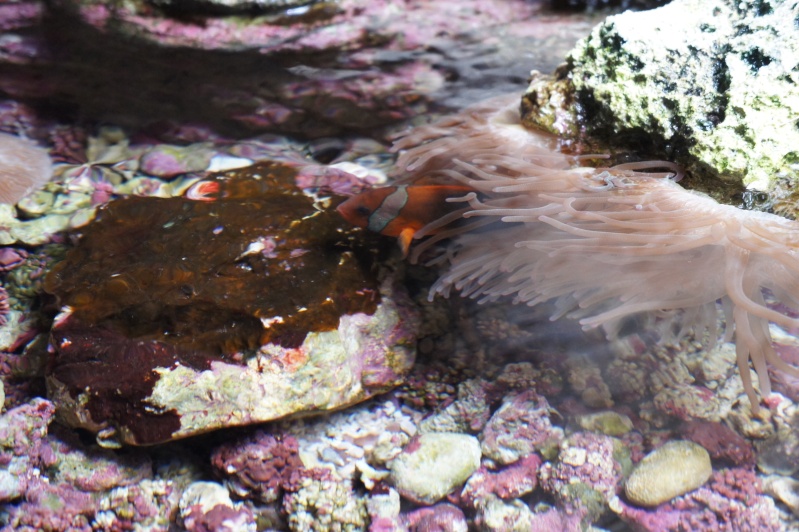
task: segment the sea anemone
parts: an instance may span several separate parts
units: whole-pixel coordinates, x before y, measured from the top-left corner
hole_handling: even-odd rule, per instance
[[[769,323],[799,329],[799,288],[799,223],[770,214],[747,211],[719,203],[705,195],[677,185],[675,165],[659,161],[603,168],[580,167],[580,158],[558,152],[556,137],[522,128],[517,105],[506,98],[487,102],[431,125],[417,128],[395,144],[402,152],[397,162],[404,180],[431,179],[464,183],[476,191],[451,201],[462,201],[465,207],[423,228],[415,237],[436,234],[416,247],[411,259],[416,259],[436,242],[450,239],[442,254],[432,261],[445,265],[445,271],[431,289],[431,294],[449,295],[453,289],[484,302],[511,295],[515,302],[533,305],[549,301],[554,304],[553,320],[565,316],[577,319],[585,330],[602,326],[609,338],[616,336],[629,316],[645,316],[672,340],[690,334],[710,348],[719,340],[719,307],[722,311],[726,342],[735,338],[738,368],[753,411],[759,407],[749,367],[751,360],[764,396],[771,394],[767,364],[797,376],[799,370],[785,363],[772,349]],[[650,173],[640,169],[671,169],[675,173]],[[771,297],[780,302],[779,308],[766,303]]]
[[[21,199],[40,187],[49,180],[52,174],[51,161],[46,151],[26,139],[22,139],[9,134],[0,133],[0,203],[15,204]]]

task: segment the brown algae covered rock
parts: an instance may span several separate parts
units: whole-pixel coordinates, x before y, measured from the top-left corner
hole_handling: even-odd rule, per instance
[[[80,242],[48,276],[44,287],[64,305],[51,334],[53,356],[48,378],[48,391],[58,407],[58,416],[69,425],[93,430],[104,445],[158,443],[224,427],[261,422],[296,414],[327,411],[351,405],[401,383],[415,356],[414,324],[417,317],[389,276],[376,271],[377,246],[323,203],[341,201],[309,197],[294,186],[297,169],[275,163],[264,163],[199,181],[183,198],[130,198],[109,203],[82,232]]]
[[[684,440],[676,440],[667,443],[645,456],[632,472],[625,485],[625,494],[630,502],[643,506],[656,506],[700,487],[710,478],[712,471],[709,453],[700,445]]]
[[[760,190],[770,190],[777,178],[795,180],[799,153],[799,130],[794,126],[799,118],[799,91],[796,87],[796,70],[799,39],[795,3],[782,1],[678,0],[655,10],[610,16],[575,47],[551,80],[536,75],[523,100],[524,124],[573,137],[583,132],[598,138],[611,138],[616,146],[626,145],[642,155],[674,160],[686,166],[688,171],[708,173],[713,177]]]

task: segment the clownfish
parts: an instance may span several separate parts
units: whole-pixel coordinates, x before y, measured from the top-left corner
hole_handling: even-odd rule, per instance
[[[418,231],[429,224],[452,212],[463,208],[463,203],[447,202],[447,198],[460,197],[476,191],[468,186],[450,185],[396,185],[372,189],[349,198],[338,206],[337,210],[345,220],[355,225],[386,236],[397,237],[404,257],[407,256],[411,242]],[[436,230],[428,232],[433,235]]]

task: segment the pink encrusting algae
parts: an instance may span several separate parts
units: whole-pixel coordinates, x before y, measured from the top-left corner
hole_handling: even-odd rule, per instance
[[[741,380],[754,411],[759,406],[750,371],[750,361],[758,376],[762,396],[771,394],[767,365],[797,376],[799,370],[785,363],[773,350],[769,324],[799,329],[799,320],[792,311],[776,311],[765,302],[769,294],[795,310],[799,305],[799,223],[770,214],[752,212],[721,204],[703,194],[685,189],[676,183],[680,170],[670,162],[654,161],[603,168],[579,167],[579,158],[556,151],[557,138],[521,127],[517,102],[500,97],[433,124],[413,130],[395,145],[403,182],[429,179],[466,184],[476,191],[448,201],[463,202],[463,207],[418,231],[415,238],[436,234],[415,248],[411,258],[417,259],[436,242],[451,239],[444,252],[429,262],[447,265],[430,293],[448,295],[454,290],[487,303],[507,295],[528,306],[551,301],[556,307],[551,319],[567,316],[578,320],[585,330],[602,326],[609,338],[615,338],[628,317],[643,316],[668,340],[691,334],[709,349],[718,342],[719,304],[724,313],[725,341],[735,339]],[[637,171],[650,168],[673,170],[672,174]]]

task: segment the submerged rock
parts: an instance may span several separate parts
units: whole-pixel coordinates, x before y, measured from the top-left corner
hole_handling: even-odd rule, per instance
[[[636,466],[625,485],[625,494],[632,503],[644,506],[656,506],[700,487],[710,478],[712,471],[709,453],[701,446],[685,440],[670,441],[649,454]]]
[[[327,411],[353,404],[398,385],[414,360],[414,316],[390,278],[378,279],[374,260],[379,250],[330,210],[294,186],[297,169],[271,162],[207,179],[187,192],[187,198],[131,198],[110,203],[83,232],[81,241],[48,276],[44,287],[65,306],[52,331],[53,357],[47,385],[62,421],[97,432],[102,445],[152,444],[228,426],[262,422],[294,414]]]
[[[438,501],[467,480],[480,466],[481,451],[478,440],[471,435],[452,433],[427,433],[419,436],[408,444],[400,455],[389,464],[391,471],[389,480],[405,498],[420,504],[430,505]]]
[[[621,489],[621,483],[630,462],[630,451],[622,441],[605,435],[588,432],[576,432],[561,442],[557,459],[551,462],[546,462],[540,467],[538,475],[540,484],[544,491],[553,497],[559,509],[580,519],[581,528],[597,521],[607,512],[609,503]]]
[[[740,2],[732,0],[677,0],[657,10],[611,16],[575,47],[555,81],[535,79],[524,99],[525,121],[560,134],[577,135],[583,127],[589,135],[612,136],[614,145],[626,144],[638,150],[685,164],[692,171],[710,172],[714,177],[766,191],[778,176],[795,180],[799,138],[795,124],[799,116],[799,92],[796,88],[796,58],[799,51],[799,31],[795,23],[796,7],[792,2]]]

